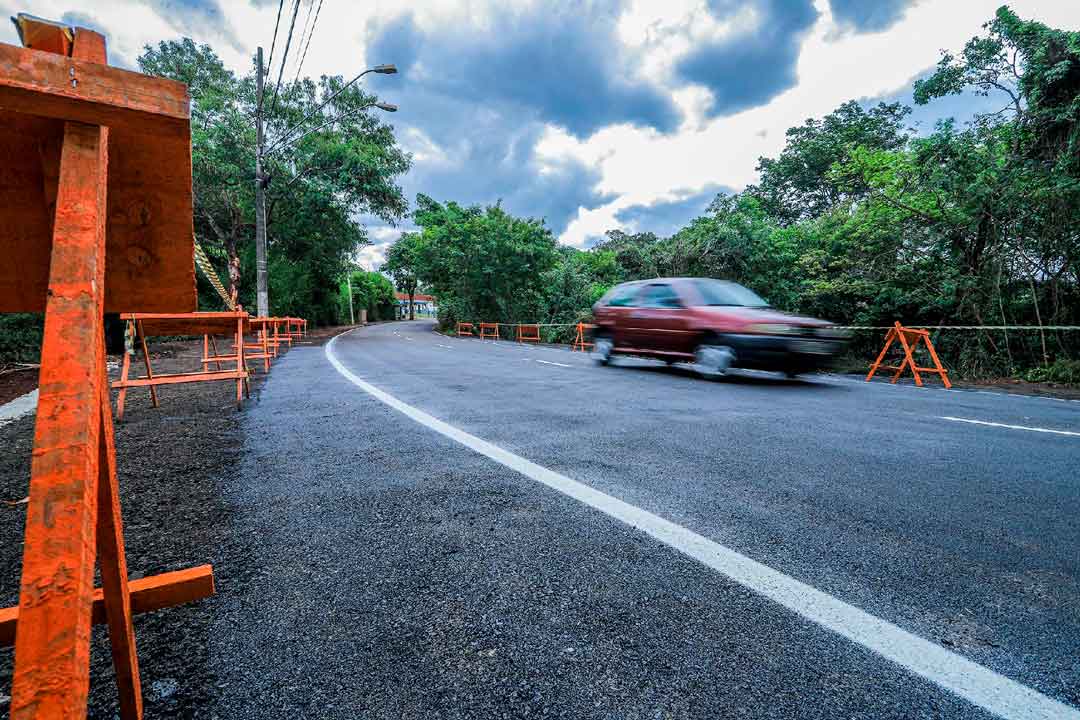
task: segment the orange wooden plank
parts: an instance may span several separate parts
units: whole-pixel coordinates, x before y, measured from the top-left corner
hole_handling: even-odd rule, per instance
[[[16,718],[77,717],[85,714],[89,677],[90,612],[93,595],[101,407],[105,368],[99,339],[103,331],[102,311],[105,264],[106,181],[108,129],[76,123],[66,123],[59,170],[48,299],[41,358],[39,397],[26,524],[19,606],[21,620],[16,637],[15,665],[10,713]]]
[[[118,380],[113,382],[111,387],[115,389],[126,387],[147,387],[157,385],[182,384],[192,382],[203,382],[221,380],[233,380],[247,378],[248,372],[241,370],[225,370],[221,371],[166,374],[156,374],[151,378],[129,378],[125,380]]]
[[[136,615],[156,611],[196,601],[212,596],[215,592],[213,572],[210,564],[174,571],[128,581],[131,612]],[[14,643],[19,615],[19,607],[0,608],[0,647],[6,647]],[[94,592],[91,616],[92,624],[102,624],[106,622],[106,614],[103,590],[99,588]]]
[[[119,131],[132,130],[140,134],[169,137],[187,137],[190,114],[190,99],[186,84],[106,65],[104,60],[71,58],[55,52],[0,43],[0,107],[20,113],[110,127]],[[88,31],[79,28],[75,33]]]

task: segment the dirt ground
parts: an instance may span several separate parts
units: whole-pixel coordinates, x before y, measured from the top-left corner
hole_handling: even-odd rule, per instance
[[[133,578],[211,562],[219,587],[246,573],[260,572],[246,563],[250,539],[230,535],[228,519],[231,508],[221,489],[222,480],[235,473],[244,445],[231,382],[159,386],[160,408],[152,409],[147,389],[129,390],[124,422],[116,424],[118,466],[129,572]],[[136,617],[135,625],[148,718],[195,717],[215,688],[215,678],[209,676],[207,633],[216,601],[212,598],[199,603]],[[26,505],[9,503],[27,496],[34,425],[31,414],[0,428],[0,522],[0,606],[17,605]],[[89,719],[111,720],[117,712],[116,694],[106,634],[98,625],[93,636]],[[151,344],[155,370],[162,373],[200,368],[201,340]],[[0,717],[8,714],[13,655],[11,647],[0,649]],[[344,328],[314,329],[306,341],[318,345]],[[263,375],[254,373],[249,403],[258,403]],[[117,377],[116,357],[110,357],[111,377]],[[14,397],[33,388],[23,384]],[[36,379],[36,372],[15,374]]]
[[[5,369],[0,369],[0,406],[36,388],[38,383],[38,367],[12,367]]]

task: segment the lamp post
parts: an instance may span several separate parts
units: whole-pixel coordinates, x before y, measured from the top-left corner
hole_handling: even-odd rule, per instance
[[[264,82],[263,52],[260,46],[257,50],[257,85],[256,114],[257,136],[255,186],[256,197],[255,210],[256,242],[257,307],[258,317],[269,317],[266,225],[265,208],[265,191],[270,179],[263,171],[264,160],[270,154],[264,146],[263,116],[265,87]],[[368,73],[397,74],[397,67],[392,64],[381,64],[365,70],[346,83],[306,116],[287,130],[271,147],[270,152],[282,149],[335,121],[331,120],[289,142],[285,142],[295,131],[316,115],[337,96]],[[364,106],[358,110],[374,107],[390,112],[396,112],[397,106],[387,103],[375,102]]]

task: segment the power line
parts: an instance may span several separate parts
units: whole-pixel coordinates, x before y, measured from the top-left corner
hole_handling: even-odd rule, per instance
[[[281,13],[283,8],[284,0],[279,0],[279,4],[271,48],[269,56],[269,61],[267,65],[267,71],[272,66],[273,60],[273,55],[276,44],[280,22]]]
[[[275,110],[283,73],[288,56],[292,38],[294,33],[295,24],[301,0],[295,0],[289,31],[279,68],[279,73],[271,106],[271,113]]]
[[[311,29],[308,35],[297,71],[294,83],[299,79],[300,73],[309,47],[313,36],[315,27],[317,23],[323,2],[323,0],[319,0],[319,4],[316,10],[314,21],[312,22]]]
[[[308,32],[311,20],[314,3],[314,0],[307,0],[308,7],[303,28],[297,47],[299,52],[304,45],[306,39],[308,36]]]

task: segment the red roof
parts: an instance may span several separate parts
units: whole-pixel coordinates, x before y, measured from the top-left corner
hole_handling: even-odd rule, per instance
[[[435,300],[434,296],[423,294],[415,294],[413,297],[414,302],[434,302]],[[396,292],[395,295],[398,300],[408,301],[409,297],[407,293]]]

